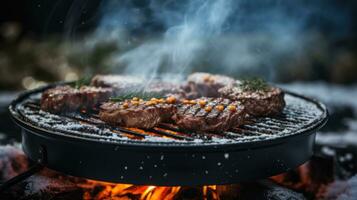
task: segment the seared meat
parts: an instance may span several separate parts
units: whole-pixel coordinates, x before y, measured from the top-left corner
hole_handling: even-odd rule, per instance
[[[154,93],[159,94],[166,97],[173,96],[178,99],[181,99],[186,97],[185,95],[185,91],[179,86],[181,85],[166,82],[154,81],[150,83],[144,88],[144,92],[150,93]]]
[[[198,97],[219,97],[220,94],[219,94],[218,90],[223,87],[230,84],[232,84],[236,81],[234,79],[227,76],[221,75],[215,75],[207,73],[203,73],[199,72],[201,73],[194,73],[188,76],[187,81],[187,85],[184,87],[186,92],[188,93],[188,97],[193,97],[191,98]]]
[[[248,90],[241,86],[241,82],[237,82],[237,83],[229,85],[220,89],[219,91],[222,97],[242,102],[244,106],[247,113],[252,116],[268,116],[275,115],[281,113],[285,106],[284,93],[280,88],[269,86],[262,90]]]
[[[138,77],[129,76],[125,75],[97,75],[92,78],[91,83],[92,86],[101,87],[108,87],[113,88],[113,91],[118,95],[125,92],[130,91],[136,90],[141,87],[144,83],[144,80]]]
[[[155,80],[147,81],[141,78],[131,76],[119,75],[97,75],[92,78],[91,85],[99,87],[110,87],[114,90],[116,95],[120,95],[131,92],[138,93],[142,92],[145,93],[153,93],[160,94],[160,96],[170,96],[174,95],[178,98],[184,98],[184,92],[178,84],[163,82]]]
[[[243,113],[244,107],[240,103],[240,102],[222,98],[199,98],[201,99],[189,100],[184,101],[177,107],[177,113],[173,117],[173,119],[178,126],[183,129],[198,131],[225,131],[231,128],[236,127],[242,124],[245,116],[244,111]]]
[[[78,89],[68,86],[60,86],[46,90],[42,95],[41,102],[41,109],[53,113],[61,113],[72,112],[84,109],[86,110],[90,110],[97,106],[101,103],[108,100],[112,94],[112,90],[109,88],[99,88],[95,87],[83,86]]]
[[[130,100],[126,100],[119,102],[108,102],[103,104],[100,111],[99,115],[101,120],[109,124],[122,126],[148,129],[155,127],[159,123],[170,119],[176,109],[174,104],[176,100],[174,97],[169,97],[166,99],[156,99],[154,98],[148,101],[146,101],[136,98]]]
[[[232,78],[226,76],[218,75],[214,75],[206,73],[192,73],[188,78],[188,82],[184,89],[187,92],[186,97],[189,98],[195,98],[203,96],[212,97],[220,97],[238,101],[242,102],[245,108],[245,112],[253,116],[268,116],[277,114],[281,112],[285,106],[284,95],[283,91],[281,89],[267,85],[264,81],[260,80],[244,81],[237,81]],[[253,86],[264,86],[264,89],[259,88],[247,89],[246,83],[250,84],[253,83]]]

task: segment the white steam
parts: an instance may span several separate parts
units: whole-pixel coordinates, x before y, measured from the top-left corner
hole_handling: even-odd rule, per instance
[[[319,37],[304,30],[307,19],[310,15],[321,12],[318,8],[319,4],[308,3],[306,9],[304,5],[295,1],[261,0],[256,3],[240,0],[157,0],[145,1],[144,6],[135,5],[142,1],[124,0],[119,3],[109,0],[104,5],[102,12],[104,15],[97,32],[97,37],[109,39],[116,39],[121,51],[114,55],[110,63],[113,67],[113,71],[130,74],[143,75],[150,78],[162,73],[167,73],[184,75],[193,71],[207,71],[238,76],[253,71],[254,75],[262,76],[269,80],[273,80],[280,66],[292,65],[309,65],[303,62],[310,53],[307,49],[318,48],[321,44],[311,45],[311,41]]]
[[[224,25],[228,17],[231,13],[232,3],[230,0],[219,0],[215,1],[192,1],[194,5],[190,5],[188,10],[184,15],[184,20],[177,25],[169,28],[164,35],[162,39],[145,43],[133,49],[118,57],[117,62],[126,64],[125,73],[132,74],[145,74],[151,77],[155,76],[160,70],[181,74],[190,66],[196,57],[206,46],[208,40],[215,37],[219,36]]]

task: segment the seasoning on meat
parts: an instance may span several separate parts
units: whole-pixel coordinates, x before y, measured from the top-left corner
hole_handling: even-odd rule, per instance
[[[245,116],[244,111],[244,106],[240,104],[240,102],[222,98],[202,98],[195,100],[199,102],[202,101],[207,102],[207,105],[202,107],[201,104],[178,104],[177,111],[173,117],[174,122],[182,129],[197,131],[225,131],[238,126],[242,124]],[[233,113],[229,107],[234,107],[233,106],[237,109]]]
[[[275,115],[281,113],[285,106],[284,93],[280,88],[275,87],[268,85],[264,85],[263,83],[259,83],[259,85],[244,85],[240,80],[235,83],[224,87],[219,90],[222,97],[231,99],[232,100],[240,101],[244,106],[247,113],[252,116],[268,116]]]
[[[176,109],[174,104],[163,102],[164,103],[159,102],[153,99],[146,101],[136,101],[126,100],[119,102],[107,102],[102,105],[100,111],[99,116],[101,120],[109,124],[119,126],[140,128],[147,129],[153,128],[161,122],[169,120],[175,111]]]

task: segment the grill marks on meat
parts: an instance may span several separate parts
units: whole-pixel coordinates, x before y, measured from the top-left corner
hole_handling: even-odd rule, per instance
[[[42,94],[41,101],[41,109],[53,113],[60,113],[73,112],[78,111],[83,109],[90,110],[94,108],[99,105],[99,104],[108,100],[112,94],[112,90],[109,88],[99,88],[95,87],[83,86],[78,89],[73,88],[69,86],[56,86],[58,87],[48,89]]]
[[[269,86],[266,90],[260,91],[246,91],[241,88],[238,84],[232,84],[224,87],[219,90],[222,97],[228,98],[234,100],[241,101],[243,104],[247,113],[252,116],[260,117],[261,116],[270,116],[275,115],[281,113],[285,106],[284,93],[280,88]]]
[[[245,108],[246,113],[252,116],[260,117],[261,116],[270,116],[275,115],[281,113],[285,106],[284,93],[281,89],[274,87],[270,86],[265,90],[246,91],[240,86],[240,81],[237,81],[232,78],[226,76],[220,75],[215,75],[207,73],[194,73],[189,76],[187,80],[187,84],[184,88],[187,93],[187,98],[195,98],[204,96],[209,97],[220,97],[242,102]]]
[[[187,81],[187,85],[183,86],[184,90],[189,94],[186,95],[190,98],[207,97],[219,97],[220,95],[218,91],[221,88],[227,85],[233,84],[235,81],[234,79],[227,76],[221,75],[215,75],[207,73],[197,72],[199,73],[194,73],[188,76]]]
[[[143,80],[136,77],[116,75],[98,75],[94,77],[91,82],[91,86],[82,86],[79,90],[68,86],[60,86],[46,90],[43,94],[41,100],[41,109],[47,111],[54,113],[62,113],[78,111],[84,109],[91,110],[100,104],[106,102],[101,106],[99,115],[101,120],[111,125],[149,129],[154,127],[161,122],[174,122],[182,129],[197,131],[225,131],[243,124],[244,120],[247,116],[255,116],[255,117],[275,115],[281,113],[285,106],[284,93],[281,89],[272,86],[259,90],[248,90],[241,85],[240,82],[226,76],[203,73],[194,73],[189,76],[187,83],[183,88],[176,84],[153,81],[148,84]],[[158,96],[167,96],[167,99],[153,99],[149,101],[140,100],[140,99],[127,100],[120,102],[107,102],[110,97],[116,95],[124,95],[131,92],[137,93],[139,91],[157,93],[162,93]],[[192,100],[176,100],[188,98]]]
[[[208,131],[225,131],[242,124],[244,120],[244,107],[237,101],[232,101],[228,99],[220,98],[200,98],[193,101],[198,102],[194,104],[190,102],[188,103],[184,103],[178,106],[177,111],[173,117],[173,119],[178,126],[183,129],[203,132]],[[207,102],[204,104],[199,102]]]
[[[108,102],[103,104],[100,111],[99,116],[101,120],[109,124],[119,126],[140,128],[147,129],[153,128],[161,122],[168,121],[176,110],[176,108],[173,104],[165,102],[161,99],[159,100],[152,100],[148,101],[138,100],[140,101],[127,100],[120,102]]]

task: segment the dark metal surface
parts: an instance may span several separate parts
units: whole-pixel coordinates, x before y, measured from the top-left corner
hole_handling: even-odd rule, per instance
[[[22,142],[25,153],[33,160],[37,160],[40,155],[37,150],[43,145],[48,152],[47,161],[47,167],[72,175],[106,181],[136,184],[171,185],[198,185],[235,183],[242,181],[262,178],[287,171],[307,161],[312,154],[315,134],[316,130],[325,124],[327,118],[327,110],[321,103],[292,93],[287,93],[286,97],[287,105],[282,115],[271,118],[261,118],[255,120],[250,124],[229,132],[215,133],[191,133],[180,130],[170,124],[165,124],[151,130],[140,130],[109,126],[98,120],[95,114],[81,114],[62,116],[56,116],[39,110],[38,101],[39,95],[46,87],[22,94],[9,108],[16,123],[22,127]]]

